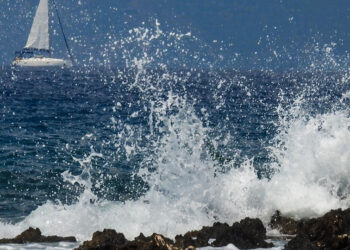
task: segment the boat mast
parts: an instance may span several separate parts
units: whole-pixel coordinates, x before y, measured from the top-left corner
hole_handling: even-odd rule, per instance
[[[58,19],[61,31],[63,35],[65,43],[70,59],[74,66],[76,65],[75,61],[72,55],[71,50],[68,43],[67,39],[64,32],[63,27],[61,20],[55,0],[52,0],[54,8],[56,12]]]

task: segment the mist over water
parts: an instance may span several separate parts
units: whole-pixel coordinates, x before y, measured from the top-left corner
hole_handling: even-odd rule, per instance
[[[266,225],[274,210],[299,218],[321,215],[331,209],[349,206],[350,126],[349,106],[350,102],[349,70],[332,54],[332,47],[326,46],[309,53],[303,60],[310,60],[310,67],[303,71],[275,72],[271,70],[241,71],[217,67],[221,55],[207,54],[205,44],[189,32],[162,32],[160,21],[156,20],[151,27],[143,26],[131,29],[128,36],[105,45],[107,67],[97,68],[86,67],[71,71],[47,72],[18,72],[6,68],[1,71],[0,84],[0,127],[1,131],[0,174],[0,238],[15,236],[30,226],[40,228],[45,235],[75,236],[80,240],[89,239],[94,231],[106,228],[116,229],[130,239],[142,232],[147,235],[157,232],[170,237],[219,221],[231,224],[246,217],[260,217]],[[122,53],[123,68],[116,68],[109,64],[108,59],[113,50]],[[197,43],[199,49],[195,51],[188,49],[188,43]],[[189,56],[196,61],[198,67],[191,67],[187,60]]]

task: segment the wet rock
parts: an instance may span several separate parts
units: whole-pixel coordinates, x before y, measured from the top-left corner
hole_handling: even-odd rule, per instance
[[[121,250],[130,250],[134,249],[147,250],[179,250],[181,249],[175,246],[174,247],[174,242],[171,240],[159,234],[153,234],[152,236],[148,237],[144,237],[143,235],[138,237],[133,241],[128,242],[124,245],[116,248],[116,249]]]
[[[273,244],[265,242],[266,236],[266,230],[259,219],[253,219],[247,218],[239,222],[235,223],[231,226],[225,223],[215,222],[212,227],[203,227],[201,230],[188,232],[184,236],[180,235],[175,237],[175,243],[171,240],[159,234],[154,234],[146,238],[142,233],[132,241],[126,240],[123,234],[118,233],[114,230],[108,229],[101,232],[96,232],[94,233],[91,241],[86,241],[78,248],[75,250],[130,250],[134,249],[145,250],[169,250],[194,249],[199,247],[212,246],[218,247],[233,244],[242,249],[251,248],[263,248],[272,247]]]
[[[215,222],[212,227],[204,227],[200,230],[196,231],[192,231],[187,233],[183,236],[182,235],[178,235],[175,237],[176,245],[182,248],[185,248],[189,246],[199,247],[203,247],[211,245],[209,243],[210,239],[216,239],[223,235],[230,230],[230,226],[225,223]]]
[[[146,237],[142,234],[131,241],[126,240],[123,234],[118,233],[114,230],[110,229],[106,229],[102,232],[98,232],[100,231],[94,233],[91,241],[86,241],[80,246],[75,250],[130,250],[134,249],[141,250],[178,250],[179,248],[175,247],[173,241],[161,235],[157,234],[153,234],[152,236]]]
[[[35,243],[40,243],[47,242],[45,243],[62,242],[76,242],[76,238],[74,237],[69,237],[49,236],[43,236],[41,233],[40,229],[38,228],[35,229],[30,227],[30,228],[26,230],[19,235],[12,239],[0,239],[0,244],[14,244]]]
[[[348,234],[350,234],[350,209],[343,211],[340,209],[336,210],[332,210],[323,216],[319,218],[313,219],[306,221],[300,233],[304,235],[307,235],[310,240],[317,243],[318,241],[320,246],[324,246],[326,248],[337,249],[341,249],[346,247],[350,247],[350,242]]]
[[[214,246],[225,246],[231,243],[237,247],[242,249],[251,248],[265,248],[272,247],[274,244],[265,242],[266,236],[266,230],[262,223],[259,219],[255,219],[245,218],[245,219],[235,223],[233,225],[227,233],[219,236],[212,244]]]
[[[286,234],[292,235],[297,234],[302,222],[297,221],[291,218],[282,216],[280,212],[281,211],[276,211],[274,215],[271,218],[269,225],[272,229],[278,229],[281,233]]]
[[[184,236],[180,235],[175,238],[177,246],[183,249],[189,246],[199,247],[212,246],[216,247],[225,246],[229,244],[232,244],[239,248],[243,249],[250,248],[263,248],[272,247],[273,244],[265,242],[266,236],[266,230],[262,223],[259,219],[255,219],[245,218],[245,219],[235,223],[231,226],[225,223],[221,223],[217,222],[211,227],[204,227],[198,231],[187,232]]]
[[[115,230],[109,229],[104,229],[103,232],[98,231],[93,234],[92,239],[91,241],[85,241],[82,245],[75,249],[84,250],[93,250],[97,249],[110,250],[116,249],[116,246],[125,244],[126,240],[123,234],[119,233],[118,234]]]
[[[284,249],[287,250],[318,250],[319,248],[306,237],[302,235],[298,235],[290,241],[288,243],[285,247]]]
[[[315,248],[307,248],[310,249],[350,249],[350,209],[343,210],[339,209],[337,210],[332,210],[321,217],[307,220],[303,221],[299,226],[300,226],[297,237],[289,242],[286,247],[286,249],[298,249],[293,247],[298,244],[304,244],[311,245]]]

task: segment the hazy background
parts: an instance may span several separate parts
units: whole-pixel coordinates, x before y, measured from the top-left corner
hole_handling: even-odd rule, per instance
[[[348,64],[348,52],[350,48],[350,0],[309,0],[305,1],[295,0],[174,0],[74,0],[56,0],[65,28],[66,33],[70,39],[70,45],[80,65],[96,65],[121,66],[125,64],[122,58],[124,52],[117,45],[112,54],[110,48],[114,41],[119,41],[128,36],[130,28],[147,27],[154,30],[156,19],[160,23],[160,27],[164,32],[189,33],[197,40],[191,39],[187,42],[183,42],[185,47],[194,51],[198,50],[202,56],[215,61],[215,66],[221,67],[250,69],[255,68],[267,68],[280,70],[304,68],[318,60],[330,61],[330,69],[336,64]],[[20,50],[25,44],[39,0],[0,0],[0,64],[7,65],[12,61],[15,50]],[[57,18],[53,15],[51,32],[53,50],[56,56],[65,56],[64,44],[57,25]],[[191,58],[188,58],[188,66],[191,65]]]

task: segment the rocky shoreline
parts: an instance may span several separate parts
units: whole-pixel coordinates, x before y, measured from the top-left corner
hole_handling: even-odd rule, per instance
[[[77,242],[76,238],[72,236],[68,237],[52,236],[43,236],[41,233],[40,229],[38,228],[35,229],[30,227],[30,228],[26,230],[19,235],[14,238],[9,239],[3,238],[5,239],[0,239],[0,244],[17,244],[38,243],[46,243],[65,242]]]
[[[125,250],[132,249],[142,249],[146,250],[157,249],[161,250],[170,249],[176,250],[181,249],[194,249],[199,247],[212,246],[216,247],[225,246],[231,243],[240,248],[263,248],[272,247],[273,245],[265,241],[266,237],[266,230],[262,223],[259,219],[253,219],[247,218],[239,222],[237,222],[230,226],[228,224],[216,222],[212,227],[203,227],[201,230],[188,232],[183,235],[177,235],[174,241],[159,234],[154,234],[149,237],[145,237],[142,233],[132,241],[126,240],[123,234],[117,233],[113,230],[108,229],[101,232],[96,232],[94,233],[91,241],[86,241],[79,247],[75,250],[111,249]]]
[[[304,250],[325,249],[350,249],[350,209],[343,210],[339,209],[336,210],[332,210],[321,217],[296,221],[290,218],[284,217],[277,211],[271,220],[270,225],[273,228],[279,229],[281,233],[290,234],[295,234],[296,236],[289,241],[285,248],[287,250],[302,249]]]
[[[142,233],[132,241],[127,240],[122,233],[119,233],[112,229],[106,229],[101,232],[98,231],[94,233],[91,240],[83,242],[76,250],[128,250],[132,249],[153,250],[169,250],[192,249],[209,246],[214,247],[220,247],[232,244],[241,249],[268,248],[274,247],[272,243],[267,242],[266,229],[263,224],[259,219],[245,218],[239,222],[235,222],[231,226],[225,223],[216,222],[211,227],[204,227],[200,230],[188,232],[183,235],[177,235],[174,240],[167,238],[162,235],[154,233],[153,235],[146,237]],[[285,246],[285,250],[303,249],[301,250],[332,249],[350,249],[350,209],[343,210],[342,209],[332,210],[321,217],[309,219],[297,220],[284,216],[278,211],[272,216],[269,226],[273,229],[276,229],[290,239]],[[0,239],[0,244],[23,244],[30,243],[76,242],[75,237],[43,236],[38,228],[36,229],[30,228],[12,239]]]

